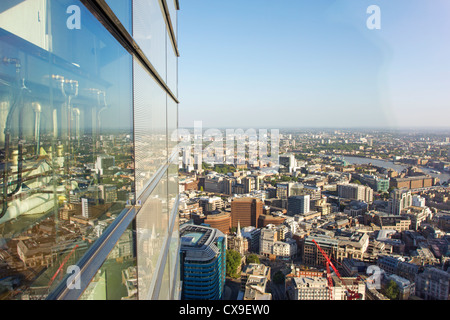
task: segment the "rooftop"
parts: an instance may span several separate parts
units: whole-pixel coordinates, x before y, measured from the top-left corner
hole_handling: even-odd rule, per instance
[[[208,261],[213,259],[220,253],[220,249],[216,245],[216,240],[221,237],[226,237],[223,233],[216,229],[204,226],[200,226],[187,224],[182,226],[180,230],[181,246],[180,250],[184,252],[186,259],[193,261]]]

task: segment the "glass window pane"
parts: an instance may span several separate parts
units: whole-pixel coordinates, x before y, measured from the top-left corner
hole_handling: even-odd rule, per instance
[[[168,95],[167,111],[168,123],[168,153],[169,157],[175,153],[178,153],[178,129],[178,104]]]
[[[167,160],[166,105],[166,94],[163,90],[143,68],[137,61],[134,65],[134,81],[135,129],[136,185],[136,192],[138,198],[156,172]]]
[[[169,264],[166,263],[164,270],[163,276],[161,280],[161,285],[158,297],[158,300],[169,300],[170,298],[171,291],[170,284],[170,268]]]
[[[138,268],[139,299],[144,300],[150,299],[153,292],[160,266],[161,261],[159,259],[162,254],[163,247],[167,241],[168,233],[167,193],[167,178],[165,175],[160,181],[147,200],[142,205],[142,207],[137,216],[136,221],[137,240]]]
[[[179,186],[178,171],[178,164],[176,163],[172,163],[169,165],[168,172],[168,189],[169,213],[171,214],[173,213],[175,217],[178,214],[178,210],[173,207],[178,204],[177,199],[177,198],[179,190],[178,184]],[[178,157],[176,157],[175,161],[178,161]]]
[[[174,228],[172,232],[171,236],[169,252],[170,276],[170,288],[174,290],[172,294],[175,294],[174,299],[177,299],[177,295],[180,289],[177,285],[177,281],[180,276],[179,270],[180,266],[179,261],[179,250],[180,246],[179,231],[179,216],[177,211],[175,218]]]
[[[6,299],[42,299],[60,282],[69,265],[74,264],[123,209],[126,201],[133,196],[134,187],[131,72],[132,58],[79,1],[54,0],[12,1],[0,2],[0,110],[0,207],[0,256],[0,278],[11,277],[14,286],[10,287]]]
[[[175,53],[172,43],[169,37],[169,35],[167,35],[168,39],[167,40],[167,84],[170,89],[175,96],[178,97],[177,87],[178,79],[178,58]]]
[[[135,234],[131,224],[121,237],[99,270],[96,275],[80,298],[80,300],[137,300],[137,277],[136,256],[134,248],[134,240]]]
[[[175,36],[177,38],[178,38],[177,33],[177,12],[175,2],[175,0],[167,0],[168,8],[171,20],[172,25],[174,30]]]
[[[130,34],[132,33],[132,15],[131,17],[132,5],[131,0],[106,0],[106,2],[120,21],[121,23]]]
[[[160,5],[159,0],[133,0],[133,37],[139,46],[160,75],[165,80],[166,78],[166,26]]]

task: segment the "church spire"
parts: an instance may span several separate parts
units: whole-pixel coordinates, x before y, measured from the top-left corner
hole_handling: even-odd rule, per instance
[[[240,224],[240,220],[238,220],[237,233],[237,237],[241,238],[242,237],[241,232]]]

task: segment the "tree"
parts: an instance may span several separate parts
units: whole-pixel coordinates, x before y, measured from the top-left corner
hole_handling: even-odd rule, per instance
[[[398,286],[396,282],[392,280],[388,283],[388,284],[384,291],[385,291],[384,293],[389,299],[394,300],[398,300],[399,298],[400,291]]]
[[[234,250],[227,250],[226,253],[226,275],[234,278],[238,277],[237,272],[237,270],[241,262],[241,257],[240,253]]]
[[[285,280],[285,275],[280,271],[279,271],[275,273],[273,277],[273,282],[277,284],[283,284]]]
[[[260,264],[260,261],[257,255],[255,254],[251,254],[247,256],[247,262],[248,264],[253,263]]]

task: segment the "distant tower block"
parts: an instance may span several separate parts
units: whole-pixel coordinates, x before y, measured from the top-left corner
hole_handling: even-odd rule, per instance
[[[90,216],[89,217],[89,212],[88,199],[84,198],[81,199],[82,211],[82,216],[85,218],[89,218]]]

